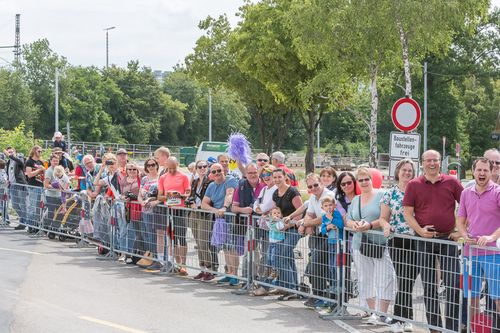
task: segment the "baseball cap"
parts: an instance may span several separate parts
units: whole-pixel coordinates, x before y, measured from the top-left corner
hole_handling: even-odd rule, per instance
[[[127,154],[127,151],[123,148],[121,148],[117,150],[116,155],[123,154]]]

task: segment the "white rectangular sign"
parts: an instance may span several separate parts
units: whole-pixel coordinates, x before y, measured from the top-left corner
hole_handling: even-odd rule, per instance
[[[391,132],[390,137],[390,158],[397,158],[395,159],[404,158],[409,158],[417,160],[419,159],[420,151],[420,134],[410,134],[399,132]]]

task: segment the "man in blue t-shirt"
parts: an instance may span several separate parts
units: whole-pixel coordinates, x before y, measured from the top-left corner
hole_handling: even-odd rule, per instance
[[[218,217],[224,217],[224,215],[230,208],[234,192],[238,185],[238,181],[232,177],[226,177],[222,165],[218,163],[214,163],[210,169],[211,177],[214,181],[209,185],[205,193],[201,206],[202,209],[213,212]],[[211,266],[216,270],[218,266],[217,251],[214,247],[211,247],[211,252],[213,252],[212,259],[214,261]],[[207,223],[213,224],[209,228],[213,231],[213,226],[214,222],[211,218]],[[233,284],[238,284],[237,279],[234,279]],[[231,282],[229,278],[225,278],[229,282]],[[226,263],[228,258],[226,254]],[[212,280],[213,276],[211,276]]]

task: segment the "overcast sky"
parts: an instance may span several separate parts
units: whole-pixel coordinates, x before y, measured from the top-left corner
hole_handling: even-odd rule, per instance
[[[233,25],[238,21],[234,15],[243,1],[239,0],[0,0],[0,46],[13,45],[14,37],[15,13],[21,13],[21,44],[30,43],[38,39],[45,38],[49,40],[52,50],[66,57],[72,65],[95,65],[102,68],[105,64],[105,28],[115,25],[116,29],[109,31],[109,62],[124,67],[129,60],[139,60],[140,64],[156,69],[169,70],[191,52],[195,42],[202,33],[197,26],[199,21],[207,17],[227,13]],[[13,61],[12,49],[0,49],[0,66],[6,65],[6,61]],[[492,0],[493,5],[500,6],[500,0]]]

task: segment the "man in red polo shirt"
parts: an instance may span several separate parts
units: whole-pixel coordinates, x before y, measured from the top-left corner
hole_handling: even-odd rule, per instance
[[[428,150],[422,154],[424,175],[410,181],[407,186],[403,200],[404,216],[408,224],[422,240],[417,242],[417,250],[419,254],[419,265],[424,291],[424,302],[426,309],[427,322],[434,327],[430,332],[439,332],[442,325],[442,321],[438,295],[438,287],[436,263],[439,259],[441,274],[446,289],[446,328],[455,331],[459,329],[459,267],[457,246],[436,242],[426,241],[425,239],[434,238],[447,240],[455,228],[455,214],[456,202],[459,202],[463,188],[459,181],[454,177],[446,175],[440,173],[440,165],[441,157],[438,151]]]

